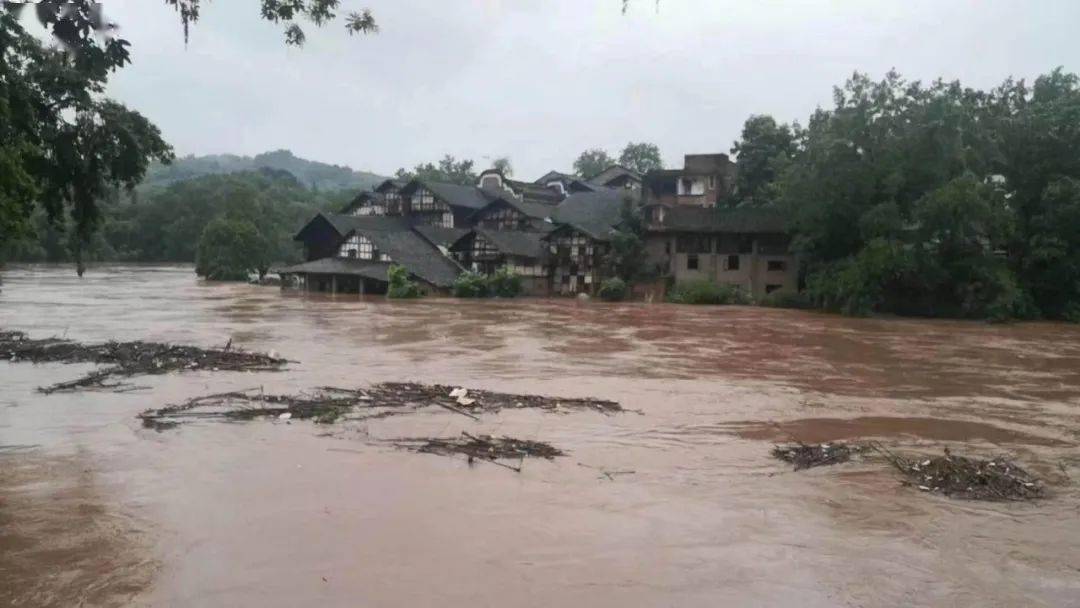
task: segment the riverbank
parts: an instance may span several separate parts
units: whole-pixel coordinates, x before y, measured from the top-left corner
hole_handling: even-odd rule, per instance
[[[35,388],[87,372],[91,367],[0,363],[0,445],[25,447],[0,459],[19,458],[30,477],[52,480],[3,485],[3,507],[55,515],[53,528],[3,522],[3,539],[44,537],[42,561],[0,563],[0,573],[31,564],[73,581],[98,567],[46,549],[76,546],[62,510],[43,511],[66,475],[49,474],[54,462],[76,462],[94,490],[69,501],[139,541],[97,553],[103,564],[135,564],[109,588],[113,603],[141,605],[504,605],[712,606],[717,603],[806,606],[1067,605],[1080,591],[1076,581],[1080,491],[1065,479],[1080,479],[1080,327],[1052,323],[988,324],[945,320],[865,319],[754,307],[701,307],[524,299],[510,302],[437,299],[410,302],[289,294],[272,287],[198,282],[189,267],[103,267],[79,280],[69,268],[8,266],[0,299],[0,324],[38,336],[64,335],[77,341],[138,340],[218,347],[226,343],[295,360],[284,372],[207,372],[139,378],[142,392],[40,395]],[[509,410],[477,421],[438,407],[410,416],[325,426],[303,421],[186,424],[163,433],[143,426],[138,413],[204,395],[260,387],[268,394],[289,394],[319,386],[363,387],[408,380],[510,393],[610,399],[642,416]],[[796,472],[769,452],[792,434],[809,443],[874,438],[899,452],[940,453],[946,447],[983,458],[1006,452],[1052,484],[1053,497],[1028,504],[970,504],[910,489],[889,468],[854,462]],[[548,441],[567,455],[526,461],[521,473],[377,445],[401,437],[460,436],[460,432]],[[14,578],[1,577],[0,602],[20,597]]]

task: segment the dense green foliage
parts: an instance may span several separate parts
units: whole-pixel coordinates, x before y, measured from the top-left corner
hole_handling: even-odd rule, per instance
[[[732,147],[731,152],[737,155],[738,163],[734,201],[743,205],[759,205],[764,206],[774,202],[778,194],[775,182],[777,177],[794,157],[796,150],[795,134],[799,131],[798,126],[778,125],[771,116],[757,115],[750,117],[744,124],[740,140]]]
[[[858,315],[874,312],[1001,319],[1038,316],[1069,319],[1080,305],[1080,79],[1058,70],[1038,78],[1032,86],[1011,79],[991,91],[973,90],[955,82],[911,83],[893,72],[877,83],[858,73],[834,93],[834,108],[815,111],[805,128],[777,126],[771,119],[752,116],[738,144],[741,187],[752,195],[741,204],[779,205],[788,212],[809,295],[818,306]],[[794,137],[794,150],[787,147],[788,132]]]
[[[623,202],[619,223],[610,238],[611,247],[605,256],[603,263],[606,275],[621,278],[626,284],[653,278],[655,274],[648,266],[648,257],[645,245],[645,228],[640,209],[634,203],[633,199],[627,197]]]
[[[601,149],[590,149],[582,152],[574,162],[573,167],[575,174],[580,177],[588,180],[602,172],[607,168],[615,164],[615,160],[605,151]]]
[[[258,172],[206,176],[179,182],[133,200],[114,192],[101,201],[102,215],[100,227],[86,246],[87,259],[105,261],[195,262],[197,243],[208,224],[218,217],[250,222],[267,242],[267,253],[271,263],[291,263],[300,261],[301,251],[292,239],[296,230],[318,212],[336,209],[344,205],[351,192],[316,192],[303,187],[288,173],[264,169]],[[51,225],[42,211],[31,216],[30,235],[9,245],[0,255],[12,260],[65,262],[73,259],[70,224]]]
[[[420,164],[410,171],[401,168],[396,172],[395,177],[405,180],[416,179],[463,185],[476,185],[478,178],[474,161],[465,159],[459,161],[451,155],[447,155],[436,164],[430,163]]]
[[[130,62],[127,42],[113,35],[114,29],[89,2],[40,2],[33,8],[39,20],[66,46],[49,49],[24,29],[17,18],[27,5],[6,2],[0,5],[0,168],[0,248],[25,232],[33,206],[39,203],[48,219],[58,223],[67,211],[72,225],[74,255],[82,273],[82,252],[101,218],[98,201],[117,188],[132,189],[140,182],[151,160],[168,161],[173,154],[156,127],[136,112],[103,97],[108,75]]]
[[[421,297],[423,294],[421,289],[414,281],[410,279],[408,270],[404,267],[399,265],[393,264],[388,269],[388,286],[387,297],[393,299],[413,299]]]
[[[265,238],[251,221],[218,217],[209,223],[203,231],[198,243],[196,273],[210,280],[235,281],[247,281],[252,273],[257,273],[260,279],[267,273],[271,259],[269,255],[269,244]]]
[[[618,161],[605,150],[597,148],[583,151],[573,163],[573,168],[576,175],[584,179],[591,179],[605,170],[617,164],[636,172],[643,174],[649,171],[663,168],[662,158],[659,149],[655,144],[643,142],[638,143],[630,142],[624,148],[619,156]]]
[[[455,281],[452,288],[453,296],[461,298],[475,298],[498,297],[510,298],[519,296],[523,288],[521,277],[504,268],[500,268],[490,275],[484,275],[470,271],[461,274]]]
[[[677,283],[669,293],[667,298],[669,302],[680,304],[713,305],[748,304],[752,301],[740,288],[728,285],[721,285],[705,279],[690,280]]]
[[[598,297],[605,301],[621,301],[626,299],[629,294],[629,289],[627,283],[618,277],[611,277],[602,281],[597,293]]]
[[[663,164],[660,151],[657,145],[650,143],[636,143],[630,142],[622,151],[619,158],[619,164],[626,168],[643,175],[653,170],[658,170],[663,168]]]

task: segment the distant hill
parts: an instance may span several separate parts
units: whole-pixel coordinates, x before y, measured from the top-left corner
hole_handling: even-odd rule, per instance
[[[368,189],[387,178],[369,172],[355,171],[348,167],[329,164],[298,158],[290,150],[276,150],[251,157],[227,154],[179,157],[170,165],[152,164],[141,186],[142,190],[153,190],[165,187],[173,183],[207,175],[224,174],[258,170],[264,168],[288,171],[305,187],[324,191]]]

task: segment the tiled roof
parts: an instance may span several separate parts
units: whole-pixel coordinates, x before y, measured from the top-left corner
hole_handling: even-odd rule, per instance
[[[760,208],[745,208],[727,209],[719,207],[675,206],[666,206],[663,223],[649,223],[648,230],[653,231],[722,232],[731,233],[784,233],[788,230],[786,218],[779,210]]]
[[[477,230],[476,232],[501,252],[508,255],[538,259],[542,256],[543,248],[542,238],[546,233],[542,232],[507,230]]]
[[[552,218],[554,222],[571,225],[597,239],[606,240],[613,227],[619,223],[627,192],[605,189],[597,192],[580,192],[571,195],[557,207]]]

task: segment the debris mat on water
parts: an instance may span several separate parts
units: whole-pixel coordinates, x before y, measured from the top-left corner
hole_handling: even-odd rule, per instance
[[[30,362],[93,363],[107,366],[76,379],[40,388],[43,393],[84,389],[122,389],[128,386],[116,379],[141,375],[156,375],[191,370],[236,371],[280,371],[289,361],[269,355],[244,351],[231,348],[231,342],[221,349],[204,349],[200,347],[138,341],[85,344],[59,338],[31,339],[25,333],[17,331],[0,331],[0,358],[12,362]]]
[[[391,441],[394,446],[416,452],[442,455],[446,456],[465,455],[470,463],[477,459],[492,462],[519,472],[521,467],[498,462],[498,460],[511,459],[522,461],[526,457],[552,460],[556,457],[566,455],[563,451],[545,442],[486,435],[474,435],[463,432],[460,437],[442,438],[404,438]]]
[[[180,423],[200,419],[221,419],[229,421],[244,421],[264,417],[276,417],[280,419],[312,419],[318,423],[333,423],[346,413],[358,407],[376,407],[362,391],[330,387],[323,387],[314,392],[292,396],[266,394],[260,389],[251,389],[200,396],[178,404],[145,411],[138,416],[146,427],[161,430],[174,427]]]
[[[473,413],[494,412],[504,409],[521,409],[532,408],[556,412],[570,410],[591,410],[608,415],[627,411],[616,402],[589,398],[561,398],[503,393],[463,388],[436,384],[430,385],[414,383],[380,383],[371,387],[367,392],[376,401],[387,404],[414,405],[434,405]]]
[[[312,392],[293,395],[268,395],[258,388],[196,397],[179,404],[148,410],[139,415],[145,426],[161,430],[174,427],[179,423],[201,419],[216,419],[238,421],[270,416],[314,420],[321,423],[332,423],[344,415],[362,411],[366,413],[360,419],[380,418],[414,412],[425,407],[436,406],[478,420],[477,413],[496,412],[504,408],[536,408],[548,411],[573,408],[598,410],[606,414],[624,411],[618,403],[592,399],[568,399],[496,393],[437,385],[424,385],[412,383],[381,383],[365,389],[352,389],[332,387],[319,387]]]
[[[876,443],[874,447],[906,477],[908,482],[923,491],[940,493],[949,497],[974,500],[1005,501],[1027,500],[1045,497],[1045,489],[1041,481],[1007,458],[1001,457],[985,460],[955,456],[947,448],[942,456],[910,459],[893,453]]]
[[[852,455],[865,449],[864,446],[837,443],[807,444],[800,443],[788,445],[778,445],[774,446],[771,453],[775,458],[793,464],[796,471],[814,467],[839,464],[849,461]]]

